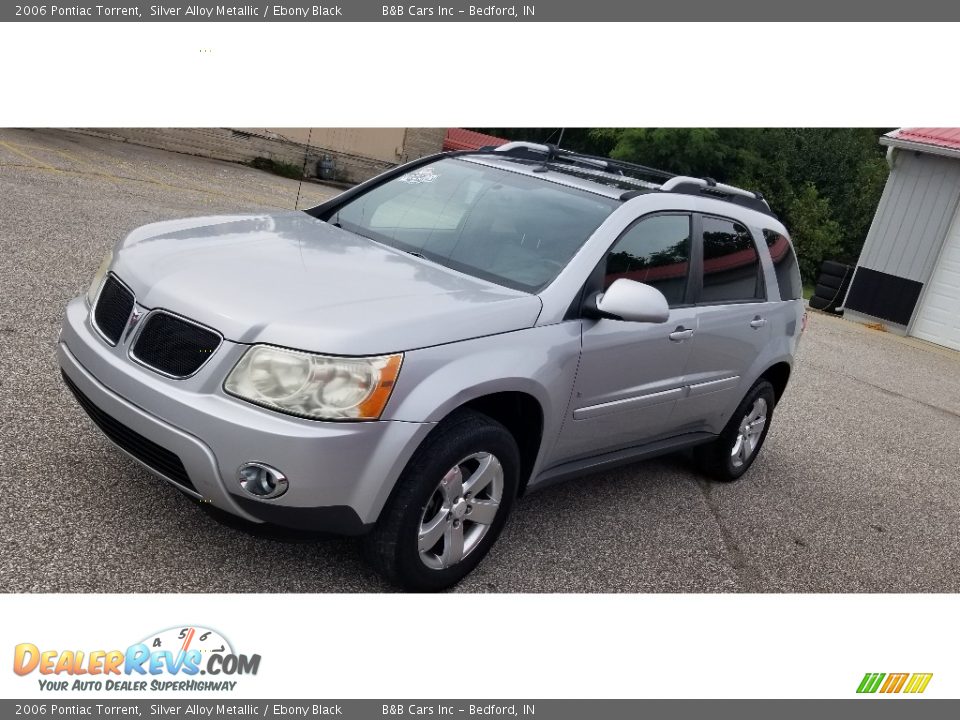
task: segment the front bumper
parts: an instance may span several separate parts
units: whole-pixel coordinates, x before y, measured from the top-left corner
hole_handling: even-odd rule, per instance
[[[130,360],[123,341],[115,348],[107,345],[91,327],[88,309],[82,297],[70,302],[56,352],[61,368],[85,410],[116,445],[155,473],[197,499],[253,522],[268,522],[289,527],[359,535],[374,524],[404,466],[433,424],[392,421],[344,423],[311,421],[287,416],[229,397],[222,390],[223,379],[248,346],[225,341],[195,376],[181,380],[166,378]],[[290,481],[288,492],[278,498],[261,501],[243,493],[236,474],[243,462],[260,461],[280,469]],[[176,456],[190,481],[184,483],[156,447]],[[104,416],[121,427],[105,426]]]

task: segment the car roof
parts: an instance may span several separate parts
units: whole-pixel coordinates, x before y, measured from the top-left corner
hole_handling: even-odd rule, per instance
[[[476,151],[464,151],[445,154],[475,163],[523,174],[617,200],[624,201],[649,193],[669,193],[697,196],[735,205],[778,219],[760,193],[721,183],[709,178],[678,176],[666,171],[615,159],[593,156],[560,149],[555,146],[521,142],[513,142],[499,147],[482,148]]]
[[[482,154],[467,154],[454,156],[458,159],[485,166],[492,167],[533,177],[610,198],[619,201],[627,190],[598,182],[582,175],[563,172],[548,168],[543,170],[540,163],[505,157],[498,157],[489,153]]]

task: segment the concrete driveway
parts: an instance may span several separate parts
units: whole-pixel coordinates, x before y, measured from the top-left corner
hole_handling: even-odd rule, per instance
[[[746,477],[727,486],[701,480],[684,456],[674,456],[567,483],[524,498],[490,556],[458,591],[640,592],[960,592],[960,354],[815,314],[803,340],[795,376],[777,413],[764,450]],[[84,291],[104,252],[125,232],[149,221],[191,215],[294,207],[299,183],[248,168],[57,131],[0,130],[0,375],[3,379],[1,483],[8,495],[0,507],[0,582],[10,592],[273,592],[377,591],[387,589],[363,564],[353,541],[242,527],[217,520],[111,447],[62,386],[52,351],[65,302]],[[303,186],[299,207],[309,207],[336,191],[313,184]]]

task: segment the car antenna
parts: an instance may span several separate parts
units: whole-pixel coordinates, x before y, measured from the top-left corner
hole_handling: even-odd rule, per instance
[[[557,147],[546,142],[545,146],[547,149],[542,164],[533,168],[533,172],[541,173],[549,171],[549,163],[552,162],[556,155]]]
[[[299,209],[299,202],[307,164],[311,147],[312,133],[312,128],[308,128],[308,137],[301,174],[298,187],[297,198],[296,198],[294,210]]]
[[[549,163],[553,160],[560,148],[560,143],[562,140],[565,128],[560,128],[558,142],[554,145],[549,144],[549,140],[553,135],[552,133],[545,144],[548,149],[544,162],[539,166],[533,169],[534,172],[547,172],[549,169]]]

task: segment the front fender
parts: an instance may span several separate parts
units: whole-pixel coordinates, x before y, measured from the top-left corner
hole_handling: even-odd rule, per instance
[[[412,422],[438,422],[462,405],[483,396],[509,391],[526,393],[536,399],[543,411],[544,422],[542,447],[550,447],[558,432],[570,400],[580,354],[580,321],[569,321],[560,323],[407,352],[393,395],[384,413],[384,419]]]

